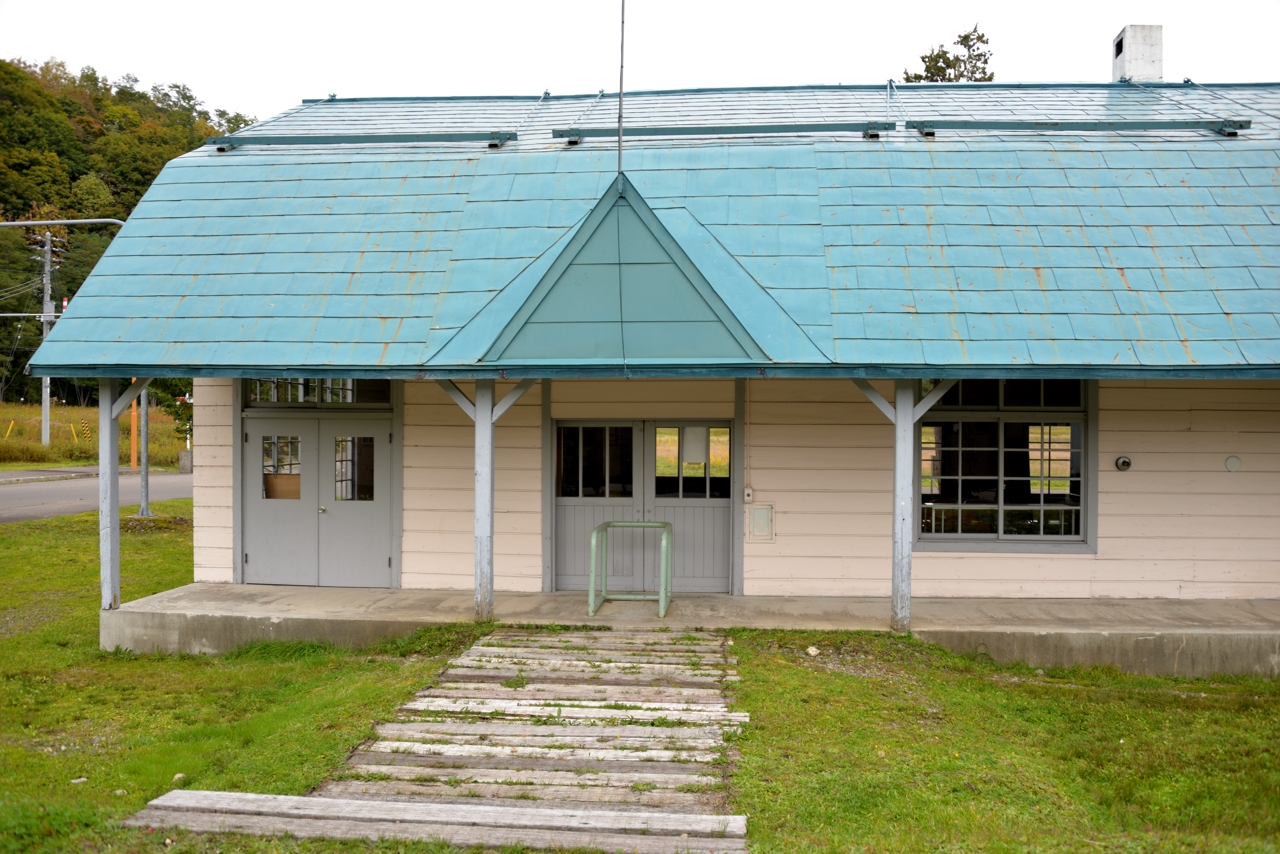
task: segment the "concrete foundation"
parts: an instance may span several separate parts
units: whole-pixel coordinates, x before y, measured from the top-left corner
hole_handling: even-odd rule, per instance
[[[913,635],[956,652],[986,654],[999,663],[1019,661],[1040,667],[1112,665],[1131,673],[1196,677],[1220,674],[1280,675],[1280,600],[1091,600],[914,598]],[[471,620],[475,598],[470,590],[381,590],[215,584],[191,584],[123,605],[119,610],[102,612],[99,635],[102,648],[150,652],[221,653],[256,640],[314,640],[355,647],[410,633],[425,624]],[[780,597],[680,594],[674,597],[666,620],[659,620],[653,602],[608,602],[593,619],[586,616],[585,593],[495,593],[495,619],[510,624],[591,624],[621,628],[753,628],[888,631],[888,598]]]

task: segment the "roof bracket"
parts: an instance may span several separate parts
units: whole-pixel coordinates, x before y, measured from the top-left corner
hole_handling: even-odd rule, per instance
[[[507,131],[494,131],[490,133],[490,138],[487,146],[492,149],[497,149],[502,147],[504,143],[517,138],[516,133]]]
[[[923,138],[935,138],[935,128],[932,123],[924,122],[913,122],[908,124],[909,127],[915,127]]]
[[[896,122],[874,122],[868,122],[862,134],[864,139],[873,140],[879,140],[881,131],[890,131],[896,129]]]

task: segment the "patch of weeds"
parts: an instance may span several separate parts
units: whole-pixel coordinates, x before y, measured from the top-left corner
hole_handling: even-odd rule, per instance
[[[458,623],[426,625],[406,636],[386,639],[363,650],[368,653],[400,657],[417,656],[431,657],[458,654],[464,651],[493,630],[497,623]]]
[[[656,790],[658,788],[656,784],[651,782],[638,781],[631,784],[630,789],[633,791],[640,793]]]
[[[295,662],[346,655],[346,651],[330,643],[303,641],[275,641],[265,640],[248,643],[237,647],[224,655],[227,661],[263,663],[270,662]]]
[[[524,675],[522,671],[517,671],[517,674],[513,677],[502,681],[500,684],[504,687],[511,689],[519,689],[525,687],[529,681]]]

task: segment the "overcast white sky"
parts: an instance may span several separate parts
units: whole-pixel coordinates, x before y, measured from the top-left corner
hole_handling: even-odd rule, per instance
[[[144,84],[185,82],[206,104],[267,118],[307,97],[416,95],[581,93],[617,89],[619,0],[568,3],[537,0],[334,2],[179,3],[172,0],[59,0],[55,16],[48,5],[27,0],[0,0],[0,57],[39,61],[56,55],[74,71],[87,64],[113,80],[132,72]],[[934,44],[948,43],[976,22],[989,38],[997,81],[1109,81],[1112,37],[1126,24],[1163,24],[1165,80],[1230,81],[1280,81],[1275,39],[1280,30],[1280,0],[1053,2],[933,2],[823,2],[819,0],[632,0],[627,5],[627,89],[832,83],[878,83],[919,67],[918,56]]]

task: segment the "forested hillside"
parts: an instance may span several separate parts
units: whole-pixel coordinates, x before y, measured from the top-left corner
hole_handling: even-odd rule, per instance
[[[188,87],[176,83],[141,91],[131,74],[110,82],[89,66],[73,75],[61,61],[50,60],[38,66],[20,60],[0,61],[0,220],[111,217],[125,219],[167,161],[201,145],[205,137],[235,132],[255,119],[223,110],[208,111]],[[0,228],[0,313],[24,313],[40,311],[40,264],[35,258],[34,238],[44,231]],[[0,317],[0,400],[39,400],[39,379],[24,376],[25,364],[40,342],[41,327],[35,318]],[[55,304],[74,295],[114,236],[115,226],[49,229],[68,242],[53,280]],[[72,402],[89,403],[97,382],[54,381],[54,395]]]

